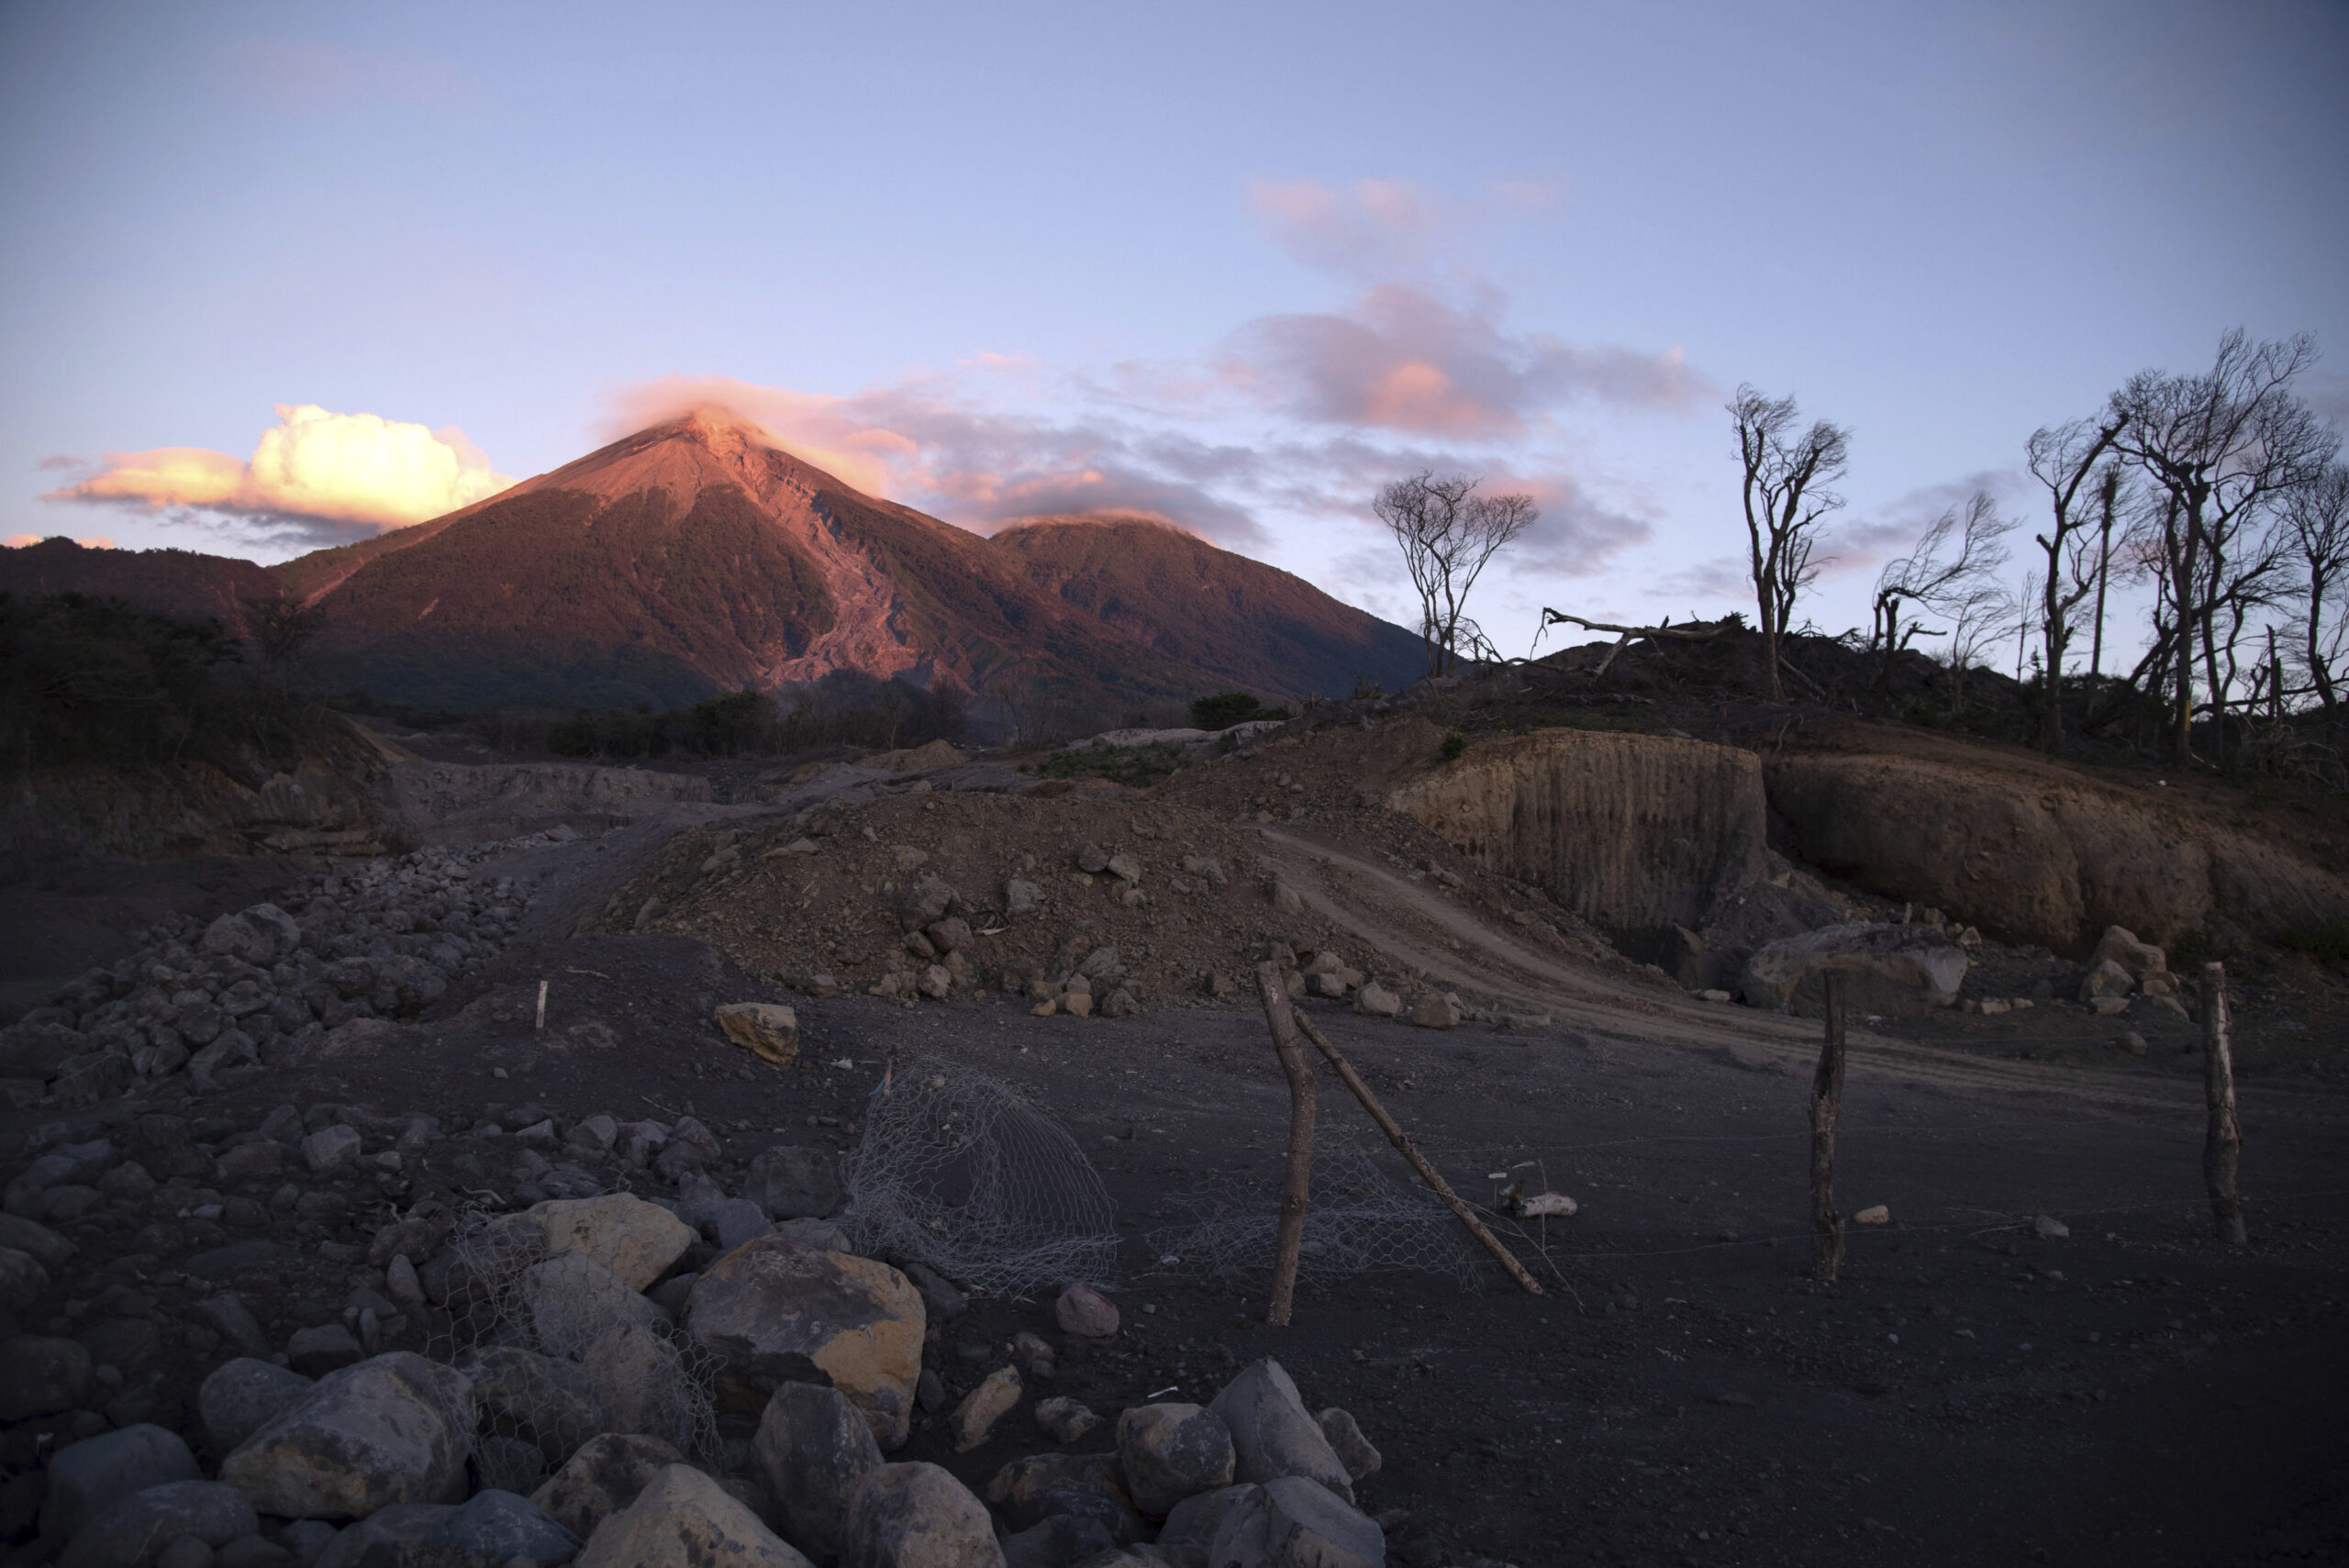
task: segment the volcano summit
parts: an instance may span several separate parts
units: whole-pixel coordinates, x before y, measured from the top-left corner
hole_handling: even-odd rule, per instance
[[[674,705],[733,689],[789,690],[845,672],[1008,700],[1016,693],[1103,707],[1181,699],[1226,686],[1286,698],[1344,694],[1360,679],[1398,688],[1422,671],[1414,634],[1340,603],[1294,575],[1209,545],[1173,527],[1132,517],[1044,518],[987,539],[857,490],[773,446],[755,427],[705,410],[643,430],[476,504],[422,524],[262,569],[207,557],[177,558],[241,589],[254,578],[296,596],[321,613],[320,671],[337,685],[424,708]],[[0,556],[0,586],[19,594],[75,590],[152,600],[140,556],[50,541]]]

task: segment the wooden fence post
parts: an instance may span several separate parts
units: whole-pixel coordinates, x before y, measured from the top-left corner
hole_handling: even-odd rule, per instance
[[[1290,1321],[1304,1224],[1308,1205],[1315,1124],[1316,1069],[1302,1042],[1286,989],[1285,977],[1275,962],[1260,962],[1256,971],[1264,1010],[1277,1052],[1290,1088],[1291,1116],[1273,1284],[1265,1320],[1273,1326],[1286,1326]]]
[[[2213,961],[2203,965],[2201,978],[2201,1022],[2206,1065],[2206,1098],[2208,1117],[2203,1165],[2219,1240],[2230,1245],[2247,1244],[2247,1232],[2236,1185],[2241,1140],[2232,1073],[2224,965]]]
[[[1813,1083],[1810,1106],[1811,1132],[1811,1181],[1815,1247],[1815,1273],[1820,1284],[1833,1284],[1836,1281],[1844,1250],[1843,1222],[1835,1207],[1833,1193],[1834,1128],[1838,1118],[1844,1080],[1845,1036],[1844,975],[1831,970],[1823,974],[1825,1010],[1824,1043]]]

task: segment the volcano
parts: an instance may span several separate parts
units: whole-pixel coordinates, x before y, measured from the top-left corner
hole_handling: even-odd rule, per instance
[[[242,573],[181,552],[172,574],[141,564],[164,552],[83,551],[67,561],[58,541],[6,555],[39,559],[39,583],[0,558],[0,585],[19,593],[67,586],[153,602],[157,578],[244,585],[250,572],[321,612],[320,672],[335,684],[417,707],[460,711],[505,706],[672,706],[723,691],[805,687],[845,673],[1001,701],[1033,695],[1104,709],[1160,705],[1229,687],[1282,699],[1347,693],[1362,681],[1397,688],[1420,672],[1419,639],[1276,569],[1209,545],[1169,525],[1131,517],[1048,518],[985,538],[862,492],[770,444],[755,428],[707,410],[643,430],[464,509],[373,539]]]

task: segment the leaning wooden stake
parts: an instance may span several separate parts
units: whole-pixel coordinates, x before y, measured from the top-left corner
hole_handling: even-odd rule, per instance
[[[1457,1195],[1385,1108],[1347,1062],[1308,1016],[1295,1015],[1295,1018],[1391,1142],[1477,1240],[1526,1292],[1539,1296],[1545,1292],[1508,1249]]]
[[[544,1029],[549,982],[543,979],[539,983],[534,1027],[534,1033]]]
[[[2203,965],[2201,982],[2201,1019],[2206,1063],[2206,1098],[2208,1112],[2204,1170],[2219,1240],[2226,1244],[2247,1244],[2247,1233],[2236,1185],[2241,1140],[2232,1066],[2228,1011],[2223,964],[2214,962]]]
[[[1296,1016],[1290,1007],[1283,973],[1275,962],[1260,962],[1257,972],[1264,1006],[1277,1053],[1290,1087],[1291,1117],[1272,1293],[1265,1320],[1274,1326],[1286,1326],[1290,1320],[1304,1226],[1309,1197],[1315,1118],[1316,1072],[1299,1040]]]
[[[1825,1031],[1821,1055],[1814,1077],[1811,1098],[1811,1181],[1815,1240],[1815,1272],[1821,1284],[1835,1284],[1844,1250],[1843,1220],[1834,1206],[1833,1188],[1834,1132],[1844,1082],[1845,1023],[1843,975],[1831,971],[1823,975],[1825,996]]]

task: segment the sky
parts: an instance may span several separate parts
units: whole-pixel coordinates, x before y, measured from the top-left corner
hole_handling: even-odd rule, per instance
[[[1608,621],[1751,611],[1728,396],[1750,382],[1853,432],[1828,569],[1799,612],[1831,631],[1862,624],[1877,566],[1976,487],[2039,527],[2021,452],[2033,427],[2089,414],[2132,372],[2204,368],[2224,330],[2313,334],[2326,357],[2302,392],[2338,422],[2349,411],[2349,8],[2339,4],[1020,6],[8,4],[0,15],[0,532],[277,558],[437,516],[695,402],[730,406],[852,483],[985,532],[1021,517],[1095,508],[1152,512],[1408,622],[1408,584],[1369,503],[1383,482],[1430,468],[1536,496],[1543,519],[1490,573],[1469,608],[1505,652],[1530,647],[1542,605]]]

